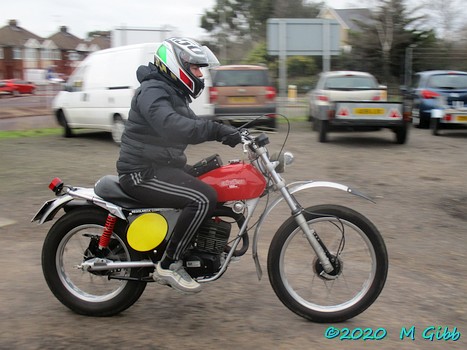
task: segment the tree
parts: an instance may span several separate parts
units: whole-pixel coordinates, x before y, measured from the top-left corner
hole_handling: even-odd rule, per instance
[[[286,1],[278,0],[217,0],[214,8],[205,12],[201,19],[201,26],[217,38],[221,32],[231,40],[235,41],[242,40],[257,42],[262,41],[266,39],[266,28],[268,18],[311,18],[316,17],[324,3],[322,2],[311,2],[303,0],[290,0]]]
[[[428,14],[429,24],[428,23],[429,28],[436,28],[436,32],[438,33],[439,37],[446,41],[453,41],[462,38],[461,29],[466,14],[464,3],[462,0],[425,0],[423,4],[422,9]]]
[[[423,38],[423,31],[415,30],[415,23],[421,19],[421,17],[411,17],[407,8],[404,0],[378,0],[376,7],[373,9],[371,18],[364,22],[359,20],[358,24],[362,30],[358,32],[351,33],[350,38],[350,42],[352,46],[352,56],[365,62],[366,70],[371,72],[380,78],[385,84],[391,83],[393,75],[397,77],[401,76],[404,62],[405,49],[419,40]]]

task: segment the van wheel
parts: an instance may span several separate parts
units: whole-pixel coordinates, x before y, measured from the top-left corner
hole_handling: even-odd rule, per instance
[[[68,138],[72,137],[73,135],[72,129],[69,126],[63,111],[59,111],[57,115],[57,120],[59,124],[59,125],[63,127],[63,137]]]
[[[114,115],[114,120],[111,133],[112,133],[112,138],[115,143],[120,144],[121,142],[122,135],[125,127],[125,124],[121,116],[117,115],[115,117]]]

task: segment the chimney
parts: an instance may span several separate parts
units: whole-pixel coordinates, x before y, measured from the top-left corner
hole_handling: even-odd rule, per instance
[[[17,20],[13,19],[14,20],[9,20],[9,26],[16,27],[18,26],[18,24]]]
[[[67,26],[61,26],[60,28],[60,32],[65,33],[67,33]]]

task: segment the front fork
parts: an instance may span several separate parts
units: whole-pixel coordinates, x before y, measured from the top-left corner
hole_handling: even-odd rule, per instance
[[[297,207],[298,211],[294,216],[297,223],[305,234],[305,236],[315,252],[318,258],[320,263],[323,268],[325,273],[329,274],[334,270],[334,266],[332,264],[330,260],[331,255],[327,249],[324,244],[319,238],[318,234],[313,229],[309,227],[307,222],[303,214],[303,209],[298,207]],[[295,203],[296,206],[296,202],[292,199]]]
[[[316,232],[310,228],[303,214],[303,208],[298,203],[291,193],[288,190],[283,180],[275,170],[276,164],[270,161],[265,150],[263,149],[258,149],[257,152],[259,154],[267,168],[276,186],[289,206],[296,221],[304,233],[308,241],[314,250],[325,273],[330,274],[334,269],[334,268],[330,260],[331,255],[325,246],[320,240]]]

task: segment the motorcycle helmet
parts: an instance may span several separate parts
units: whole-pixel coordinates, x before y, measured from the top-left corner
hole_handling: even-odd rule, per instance
[[[181,89],[194,98],[199,97],[204,88],[204,79],[196,77],[190,70],[190,65],[193,64],[202,67],[213,67],[219,65],[219,61],[209,48],[202,46],[192,39],[179,37],[175,37],[164,40],[155,53],[155,59],[154,64],[158,67],[161,72],[174,81]]]

